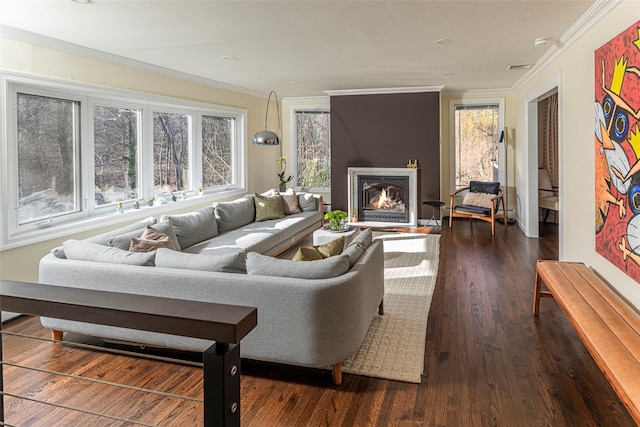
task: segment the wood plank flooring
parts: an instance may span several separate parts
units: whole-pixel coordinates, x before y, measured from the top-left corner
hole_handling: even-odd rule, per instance
[[[439,272],[428,323],[424,374],[422,384],[411,384],[345,374],[342,386],[332,386],[330,372],[243,360],[242,397],[242,426],[634,426],[633,422],[604,377],[555,303],[549,299],[542,300],[539,319],[531,315],[535,263],[536,259],[557,259],[557,237],[551,224],[541,228],[541,239],[527,239],[516,226],[497,227],[494,239],[490,234],[490,223],[454,221],[453,231],[443,226]],[[45,369],[63,370],[103,379],[150,387],[201,398],[201,368],[108,354],[4,336],[4,358],[36,364]],[[6,390],[105,411],[152,425],[173,426],[196,426],[202,424],[200,404],[162,396],[142,396],[134,390],[118,390],[106,385],[72,385],[72,381],[4,366]],[[22,426],[116,426],[133,424],[72,413],[5,396],[6,423]],[[5,330],[48,336],[35,318],[21,318],[4,325]]]

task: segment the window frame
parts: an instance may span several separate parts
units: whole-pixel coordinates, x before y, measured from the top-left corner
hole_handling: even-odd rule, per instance
[[[297,183],[298,173],[297,166],[298,162],[297,155],[297,113],[302,112],[313,112],[330,114],[330,105],[320,104],[315,105],[292,105],[290,108],[290,128],[291,141],[290,154],[288,163],[290,166],[290,173],[293,177],[293,181]],[[299,191],[320,192],[331,192],[330,182],[328,187],[302,187],[295,184],[294,189]],[[331,138],[329,138],[329,145],[331,145]]]
[[[455,132],[455,116],[456,106],[463,106],[467,107],[493,105],[498,105],[498,133],[505,129],[505,98],[473,98],[471,99],[452,99],[449,103],[449,130],[450,152],[450,181],[449,185],[451,193],[457,191],[455,175],[456,171]],[[498,144],[498,169],[499,179],[501,186],[506,187],[507,183],[507,159],[506,144],[502,142]]]
[[[232,184],[204,189],[204,196],[209,201],[215,201],[247,193],[246,129],[247,123],[247,110],[240,108],[126,90],[109,88],[74,82],[65,82],[53,79],[3,72],[1,77],[0,94],[4,111],[0,118],[3,127],[0,163],[3,167],[0,188],[0,198],[6,202],[0,205],[0,251],[48,240],[58,237],[160,214],[174,210],[204,203],[196,191],[202,184],[201,121],[203,115],[234,118],[232,149]],[[138,139],[138,196],[142,198],[154,193],[153,161],[153,111],[176,112],[189,115],[191,122],[191,132],[189,144],[189,179],[191,187],[186,200],[181,200],[179,205],[166,204],[137,210],[130,209],[132,200],[126,203],[124,215],[116,213],[115,202],[97,206],[95,201],[94,126],[93,109],[95,105],[133,109],[139,110]],[[22,93],[51,97],[79,102],[79,138],[76,156],[77,167],[76,178],[80,196],[79,212],[56,217],[51,221],[38,221],[20,226],[17,221],[18,192],[17,93]]]

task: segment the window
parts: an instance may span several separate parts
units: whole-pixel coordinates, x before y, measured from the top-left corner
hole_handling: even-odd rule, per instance
[[[21,225],[76,212],[80,209],[80,188],[78,180],[79,124],[79,101],[22,93],[17,93],[16,97],[18,201],[17,212],[17,223]]]
[[[85,224],[87,231],[98,222],[78,222],[95,216],[116,214],[115,205],[126,212],[133,208],[133,200],[151,198],[170,201],[169,192],[184,192],[187,199],[201,187],[205,194],[227,196],[232,192],[239,194],[244,192],[246,172],[244,151],[246,112],[241,109],[111,89],[100,89],[73,83],[54,82],[35,78],[2,74],[7,129],[4,135],[7,151],[3,166],[7,179],[0,182],[1,191],[8,203],[0,204],[2,222],[0,230],[0,247],[6,248],[39,241],[56,235],[63,235],[65,230],[81,230],[77,225]]]
[[[204,115],[202,118],[202,180],[204,188],[230,185],[233,181],[232,170],[232,159],[235,123],[235,119],[231,117],[219,117]]]
[[[454,163],[453,172],[453,190],[457,190],[468,186],[470,180],[491,181],[498,181],[504,183],[504,144],[500,144],[501,115],[502,107],[500,100],[494,100],[497,102],[452,102],[452,147]]]
[[[296,144],[295,142],[296,152],[295,168],[296,187],[329,189],[331,185],[330,129],[330,115],[328,111],[321,111],[308,110],[295,110]]]
[[[153,112],[154,189],[156,193],[167,193],[192,189],[189,180],[189,150],[192,131],[191,122],[191,117],[187,115],[162,112]]]
[[[93,110],[94,129],[93,133],[94,141],[95,202],[97,206],[124,201],[136,199],[140,197],[138,193],[138,134],[140,115],[139,110],[99,105],[94,105]]]

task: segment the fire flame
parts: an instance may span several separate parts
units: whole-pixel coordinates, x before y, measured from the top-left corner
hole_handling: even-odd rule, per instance
[[[383,207],[385,203],[388,199],[387,197],[386,188],[383,188],[379,197],[376,207],[377,208],[379,209]]]

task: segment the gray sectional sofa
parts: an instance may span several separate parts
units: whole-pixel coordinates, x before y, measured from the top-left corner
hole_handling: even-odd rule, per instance
[[[157,222],[153,218],[82,241],[69,240],[41,259],[39,267],[39,283],[82,288],[258,307],[258,326],[242,341],[241,354],[245,358],[310,367],[334,367],[334,382],[341,383],[341,362],[358,350],[383,298],[384,284],[382,242],[371,239],[371,230],[363,232],[339,255],[316,261],[293,261],[272,257],[310,234],[322,224],[322,199],[316,195],[296,194],[301,212],[286,214],[280,218],[255,220],[260,213],[256,205],[262,202],[257,195],[217,204],[188,214],[163,216]],[[54,336],[61,340],[63,330],[112,340],[191,351],[202,351],[212,344],[208,341],[191,338],[42,317],[42,325],[54,331]],[[140,238],[150,226],[166,235],[176,250],[161,247],[150,252],[131,252],[124,248]]]

